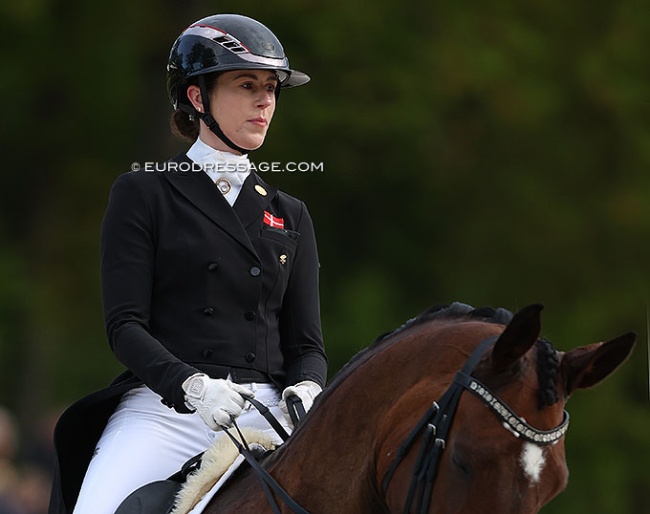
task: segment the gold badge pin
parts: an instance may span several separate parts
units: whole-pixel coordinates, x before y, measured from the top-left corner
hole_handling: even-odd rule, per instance
[[[285,254],[281,254],[279,258],[280,264],[284,266],[286,264],[287,260],[287,255]]]
[[[219,191],[224,195],[225,195],[231,190],[231,186],[230,182],[226,179],[224,178],[220,178],[220,179],[216,181],[216,186]]]
[[[260,185],[256,185],[255,188],[255,189],[261,196],[265,196],[267,195],[267,191]]]

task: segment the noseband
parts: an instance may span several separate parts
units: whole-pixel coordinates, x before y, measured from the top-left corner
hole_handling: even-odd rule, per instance
[[[481,399],[515,436],[540,446],[551,445],[560,439],[567,432],[569,421],[569,414],[565,409],[562,424],[550,431],[539,430],[529,425],[484,385],[471,375],[488,348],[497,340],[499,336],[493,336],[481,342],[472,353],[461,370],[456,373],[453,381],[438,402],[434,402],[400,447],[395,458],[382,481],[382,490],[385,496],[391,480],[398,466],[414,444],[418,435],[422,433],[421,444],[413,471],[413,475],[404,508],[404,514],[409,514],[415,501],[416,513],[425,514],[429,511],[432,491],[438,470],[442,453],[445,448],[448,435],[460,398],[464,390],[468,390]]]

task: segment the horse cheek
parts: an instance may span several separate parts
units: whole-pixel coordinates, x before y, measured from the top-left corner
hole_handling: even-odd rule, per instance
[[[446,462],[446,458],[443,458],[432,494],[432,507],[431,512],[437,514],[455,514],[463,512],[482,512],[485,505],[485,498],[481,498],[476,502],[471,492],[471,488],[473,480],[471,476],[466,476],[460,473]]]

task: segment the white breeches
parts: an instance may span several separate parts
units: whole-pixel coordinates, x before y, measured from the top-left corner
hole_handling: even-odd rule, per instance
[[[145,386],[141,386],[126,393],[110,418],[97,446],[85,476],[73,514],[112,514],[129,494],[141,486],[154,481],[166,479],[179,470],[186,461],[210,447],[218,437],[227,437],[221,432],[216,432],[207,427],[198,414],[180,414],[162,404],[160,397]],[[267,406],[290,434],[289,429],[278,406],[280,394],[272,384],[243,384],[255,392],[255,398]],[[236,423],[241,427],[253,427],[272,434],[276,434],[266,420],[248,403],[246,408]],[[281,439],[276,435],[279,444]]]

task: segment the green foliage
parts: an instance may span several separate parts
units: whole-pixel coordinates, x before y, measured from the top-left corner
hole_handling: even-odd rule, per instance
[[[265,178],[307,201],[317,229],[321,259],[323,321],[333,372],[381,333],[393,328],[433,304],[455,301],[516,309],[534,301],[546,304],[544,332],[563,351],[635,329],[645,341],[650,259],[650,121],[648,49],[650,14],[640,3],[626,0],[557,2],[513,1],[445,3],[282,0],[274,2],[157,2],[67,3],[33,0],[2,4],[0,21],[4,55],[0,94],[5,101],[0,143],[4,160],[0,193],[0,403],[14,407],[24,421],[49,408],[58,408],[105,384],[121,368],[110,355],[103,330],[98,274],[98,232],[111,181],[132,163],[168,158],[185,147],[168,133],[169,108],[164,81],[166,60],[172,41],[189,22],[215,12],[239,12],[260,19],[279,35],[295,67],[313,76],[308,86],[283,93],[268,141],[253,157],[256,162],[322,161],[324,172],[268,174]],[[543,511],[647,514],[649,425],[647,359],[643,343],[619,373],[592,392],[579,392],[569,405],[573,421],[566,444],[571,476],[568,490]]]

